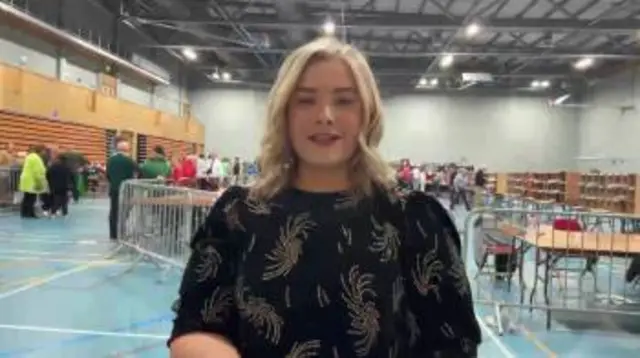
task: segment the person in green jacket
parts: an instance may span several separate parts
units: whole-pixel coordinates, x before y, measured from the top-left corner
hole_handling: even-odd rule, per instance
[[[35,205],[38,195],[42,194],[47,192],[46,165],[43,159],[46,147],[39,145],[32,148],[30,152],[25,158],[20,176],[19,185],[19,191],[23,193],[21,205],[21,218],[37,218],[35,211]]]
[[[142,178],[146,179],[150,179],[165,178],[169,177],[171,173],[171,166],[165,156],[165,152],[163,146],[156,146],[153,153],[151,157],[147,158],[142,165],[140,169],[141,174]]]
[[[119,210],[119,200],[120,188],[123,182],[130,179],[133,179],[138,169],[137,165],[129,155],[130,149],[129,143],[125,140],[118,140],[116,147],[117,152],[108,159],[106,166],[106,174],[109,185],[110,208],[109,215],[109,226],[110,238],[117,241],[117,234]]]

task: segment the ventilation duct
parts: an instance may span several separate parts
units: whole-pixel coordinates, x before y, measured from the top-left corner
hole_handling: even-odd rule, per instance
[[[24,28],[37,36],[54,43],[69,46],[78,51],[92,57],[109,62],[118,67],[118,69],[133,76],[138,77],[156,84],[169,85],[169,80],[137,66],[134,64],[116,55],[67,32],[59,29],[43,21],[23,12],[11,5],[0,1],[0,22],[14,26]]]

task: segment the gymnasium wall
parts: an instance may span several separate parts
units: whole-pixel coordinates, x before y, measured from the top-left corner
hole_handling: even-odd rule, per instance
[[[118,86],[118,98],[140,105],[154,108],[173,115],[180,115],[183,109],[181,103],[186,100],[185,84],[176,59],[163,52],[154,53],[138,46],[144,43],[154,42],[131,28],[123,24],[118,25],[122,45],[115,49],[111,44],[114,34],[114,16],[95,0],[67,1],[67,7],[59,8],[59,1],[49,0],[28,0],[29,13],[50,23],[55,24],[60,14],[65,29],[93,43],[97,44],[130,59],[134,63],[165,78],[172,78],[172,83],[167,86],[157,86],[154,90],[146,84],[127,78],[120,78]],[[97,74],[101,69],[97,63],[92,62],[27,35],[23,32],[0,24],[0,62],[16,66],[21,66],[45,76],[57,78],[63,81],[92,89],[96,88],[98,84]],[[135,48],[135,54],[130,50]]]
[[[580,111],[579,156],[593,158],[610,158],[606,160],[578,160],[578,165],[581,170],[596,168],[607,171],[624,172],[640,172],[640,141],[637,136],[640,131],[640,101],[638,97],[640,86],[640,70],[636,68],[618,74],[595,84],[590,90],[583,103]],[[613,158],[624,159],[613,162]]]
[[[472,163],[485,164],[497,171],[509,171],[530,170],[545,171],[573,168],[577,153],[578,111],[568,111],[549,108],[545,98],[515,96],[507,97],[440,96],[428,95],[403,95],[384,99],[386,124],[384,137],[381,149],[386,158],[393,159],[408,157],[418,161],[429,161],[440,162],[465,160]],[[189,93],[193,113],[205,124],[205,148],[227,155],[239,155],[246,158],[255,157],[262,133],[266,93],[261,91],[232,89],[198,89]]]

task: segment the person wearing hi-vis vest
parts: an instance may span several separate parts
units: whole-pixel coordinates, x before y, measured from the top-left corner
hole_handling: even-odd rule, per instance
[[[35,204],[38,196],[47,192],[46,166],[43,159],[46,149],[43,145],[37,145],[31,149],[30,153],[25,157],[19,183],[19,191],[23,193],[21,205],[21,218],[37,218],[35,211]]]

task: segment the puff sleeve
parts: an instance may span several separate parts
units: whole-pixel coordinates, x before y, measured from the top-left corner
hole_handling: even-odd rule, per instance
[[[169,341],[169,345],[178,337],[192,333],[200,332],[216,334],[227,339],[236,346],[237,342],[235,335],[238,322],[234,291],[238,259],[238,250],[231,237],[232,229],[229,225],[228,213],[240,202],[244,189],[237,187],[228,189],[216,202],[210,211],[204,223],[197,231],[192,240],[192,253],[184,272],[180,288],[178,301],[174,305],[176,316]]]
[[[416,191],[407,197],[405,205],[406,235],[402,262],[409,313],[411,357],[466,358],[477,357],[477,348],[481,341],[480,329],[474,311],[470,287],[460,253],[460,238],[454,224],[446,211],[436,199]]]

